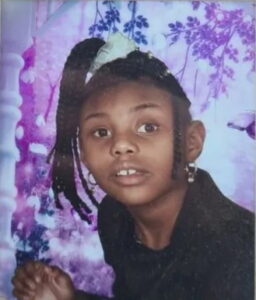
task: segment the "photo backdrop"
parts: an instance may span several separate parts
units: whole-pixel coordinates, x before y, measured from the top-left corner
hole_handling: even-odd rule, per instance
[[[111,285],[114,277],[111,268],[104,263],[103,254],[97,234],[97,211],[91,215],[92,225],[88,225],[80,219],[67,202],[63,199],[64,210],[56,210],[50,185],[50,165],[46,163],[46,157],[54,143],[55,133],[55,118],[62,68],[71,49],[77,42],[90,37],[108,38],[109,34],[118,31],[134,40],[142,51],[150,51],[166,63],[170,70],[181,83],[192,103],[191,111],[194,118],[204,121],[207,131],[207,138],[203,153],[198,161],[199,166],[209,171],[224,194],[240,205],[254,211],[255,151],[255,6],[251,0],[247,2],[231,1],[210,2],[206,1],[52,1],[37,0],[33,10],[32,39],[31,44],[23,53],[24,64],[19,77],[20,93],[23,100],[20,108],[22,116],[16,127],[16,144],[19,150],[19,159],[16,165],[16,184],[17,190],[16,209],[12,219],[12,237],[15,243],[17,264],[19,265],[30,259],[41,260],[57,265],[69,272],[78,288],[100,294],[111,295]],[[101,200],[104,192],[96,189],[97,199]]]

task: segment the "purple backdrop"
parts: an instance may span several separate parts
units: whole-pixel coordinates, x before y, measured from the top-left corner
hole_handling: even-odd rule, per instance
[[[96,211],[93,217],[93,225],[89,226],[83,222],[64,199],[65,210],[56,211],[50,187],[49,166],[46,162],[46,156],[53,144],[55,133],[55,117],[61,73],[66,58],[74,44],[87,37],[98,36],[106,39],[111,32],[119,31],[134,39],[142,50],[150,51],[164,61],[179,80],[193,103],[191,111],[194,117],[203,120],[207,129],[207,138],[205,148],[198,164],[209,171],[225,194],[239,204],[251,210],[254,208],[254,189],[255,163],[253,155],[255,151],[255,94],[253,82],[255,82],[255,20],[253,2],[157,1],[87,1],[36,1],[36,18],[32,45],[23,53],[25,64],[20,74],[20,90],[23,100],[21,108],[22,117],[17,126],[15,138],[21,155],[16,167],[17,207],[12,222],[12,234],[16,247],[16,257],[19,264],[29,259],[40,259],[59,265],[72,275],[77,287],[99,293],[111,294],[112,272],[104,263],[102,250],[98,238],[96,224]],[[103,194],[97,189],[97,198],[101,198]]]

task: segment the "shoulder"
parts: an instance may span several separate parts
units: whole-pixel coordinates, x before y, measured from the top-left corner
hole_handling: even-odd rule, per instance
[[[215,183],[211,177],[206,171],[200,170],[198,175],[196,187],[196,195],[200,194],[198,202],[199,207],[214,222],[220,222],[221,224],[226,223],[224,224],[231,223],[236,224],[246,228],[247,229],[254,229],[254,214],[248,210],[240,206],[231,200],[224,196]]]
[[[245,252],[241,255],[237,253],[232,256],[226,257],[214,266],[210,271],[205,277],[204,287],[203,291],[204,299],[210,299],[208,300],[219,299],[229,299],[238,300],[243,299],[254,300],[254,263],[253,256],[248,253],[247,252],[247,256]]]
[[[197,206],[196,211],[196,216],[203,226],[202,233],[204,243],[201,247],[207,250],[205,254],[207,261],[212,261],[210,272],[205,273],[204,296],[205,299],[253,299],[254,273],[254,230],[255,218],[253,213],[233,202],[222,194],[215,184],[208,173],[200,170],[195,193],[198,197],[192,203]]]
[[[205,299],[232,299],[236,300],[245,299],[252,300],[254,293],[254,261],[255,257],[254,236],[254,228],[252,214],[231,203],[230,207],[233,209],[233,216],[231,212],[228,216],[221,216],[214,235],[215,239],[216,250],[216,259],[211,268],[210,272],[206,274],[205,278],[206,282],[205,287]],[[209,259],[211,259],[211,254],[209,254]]]
[[[248,256],[253,255],[254,249],[254,230],[255,218],[253,213],[233,202],[222,194],[208,173],[204,171],[200,171],[199,176],[198,183],[201,194],[198,201],[198,207],[200,211],[200,218],[202,222],[206,226],[208,233],[212,233],[212,237],[217,241],[224,250],[233,255],[241,255]]]

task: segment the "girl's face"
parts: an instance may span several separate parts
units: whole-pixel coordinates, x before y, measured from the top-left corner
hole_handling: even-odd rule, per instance
[[[81,121],[80,139],[82,160],[93,175],[96,181],[105,192],[127,206],[144,205],[170,195],[178,188],[178,182],[172,180],[173,150],[173,121],[170,94],[166,91],[151,85],[133,82],[127,82],[108,89],[91,97],[84,105],[81,116]]]

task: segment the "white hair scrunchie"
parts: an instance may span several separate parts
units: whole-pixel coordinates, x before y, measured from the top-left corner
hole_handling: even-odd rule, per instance
[[[125,58],[129,53],[138,49],[134,41],[125,36],[119,32],[110,35],[108,40],[99,50],[97,54],[90,67],[89,72],[93,74],[103,65],[118,58]]]

